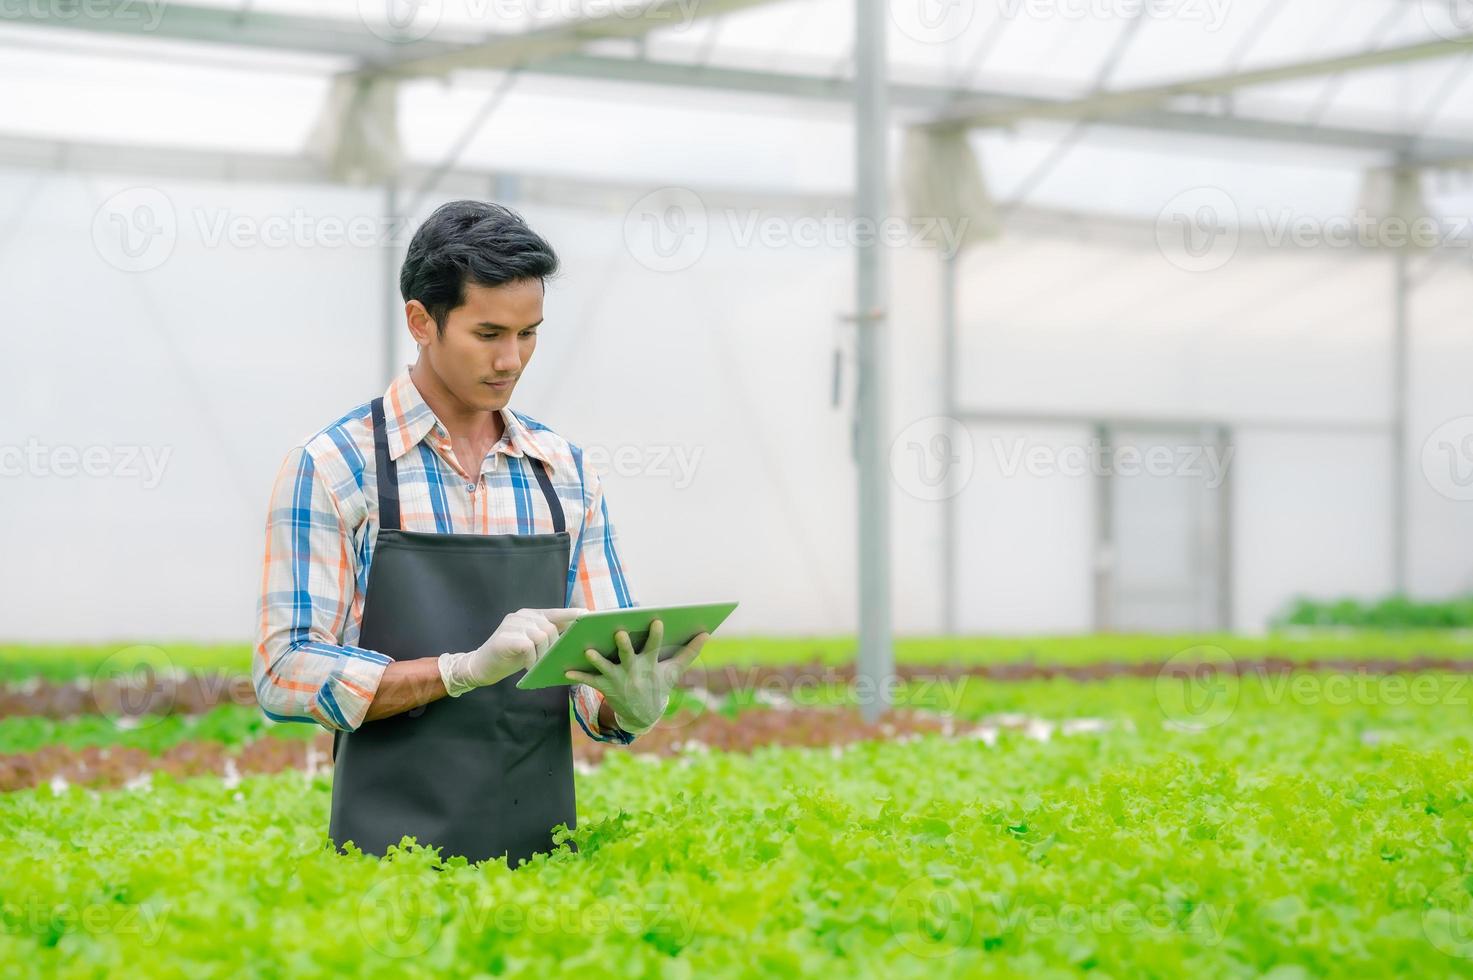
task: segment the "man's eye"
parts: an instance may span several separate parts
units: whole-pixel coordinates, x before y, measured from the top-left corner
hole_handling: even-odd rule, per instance
[[[521,335],[523,337],[530,337],[536,335],[536,329],[530,329],[522,332]]]

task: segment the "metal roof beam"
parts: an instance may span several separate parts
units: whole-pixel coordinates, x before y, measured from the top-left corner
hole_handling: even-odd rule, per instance
[[[1221,138],[1318,145],[1433,160],[1473,157],[1473,140],[1448,139],[1387,131],[1328,126],[1311,126],[1273,120],[1156,108],[1097,119],[1099,125]],[[706,67],[577,53],[544,60],[527,70],[538,74],[750,93],[768,96],[849,102],[854,89],[849,79],[715,67]],[[896,110],[916,112],[919,121],[935,119],[963,96],[970,96],[998,106],[1015,106],[1022,101],[1044,110],[1056,103],[1044,98],[971,90],[964,93],[944,87],[891,82],[890,97]]]
[[[1004,127],[1029,119],[1094,120],[1153,108],[1180,96],[1219,96],[1237,89],[1467,54],[1473,35],[1455,39],[1442,39],[1333,57],[1203,77],[1138,88],[1108,91],[1079,98],[1044,102],[1024,102],[1002,109],[988,100],[969,99],[945,110],[933,123],[940,126]]]
[[[146,39],[155,38],[340,56],[352,60],[359,73],[388,75],[398,78],[442,75],[461,69],[500,70],[576,50],[585,43],[608,38],[637,38],[655,30],[765,5],[775,0],[654,0],[638,11],[612,10],[608,13],[526,30],[510,30],[504,33],[436,32],[436,37],[402,42],[376,34],[364,22],[350,19],[300,16],[171,3],[150,7],[133,0],[90,0],[86,12],[60,10],[54,5],[20,3],[0,5],[0,22]]]
[[[157,23],[142,18],[144,9],[131,0],[112,0],[113,16],[62,19],[33,4],[0,4],[0,22],[79,29],[97,33],[223,44],[335,56],[372,68],[391,69],[396,60],[409,56],[418,60],[456,56],[476,40],[468,37],[461,44],[429,39],[400,44],[379,38],[355,21],[290,16],[254,11],[241,14],[227,9],[170,4],[159,9]],[[1473,157],[1473,141],[1369,129],[1308,125],[1256,118],[1184,111],[1153,105],[1099,116],[1097,124],[1127,129],[1320,146],[1395,155],[1430,165],[1465,163]],[[850,79],[809,74],[756,71],[587,54],[578,51],[552,55],[527,66],[524,71],[554,76],[607,80],[845,103],[854,97]],[[891,82],[891,99],[898,115],[914,115],[916,123],[956,117],[960,106],[971,107],[984,117],[1023,120],[1067,117],[1080,100],[1059,100],[1002,92]],[[1234,73],[1240,84],[1257,84],[1258,73]],[[1376,53],[1383,58],[1405,57],[1405,48]],[[1473,51],[1467,44],[1457,44],[1448,54]],[[1319,61],[1314,71],[1342,70]]]

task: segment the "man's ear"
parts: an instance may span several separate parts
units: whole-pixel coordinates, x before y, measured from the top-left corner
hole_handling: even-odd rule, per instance
[[[437,330],[436,324],[420,300],[409,300],[405,306],[405,312],[407,325],[414,339],[419,347],[427,347]]]

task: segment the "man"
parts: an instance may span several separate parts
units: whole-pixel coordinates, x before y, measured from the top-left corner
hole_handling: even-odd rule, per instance
[[[438,208],[415,233],[399,276],[407,324],[419,357],[379,398],[359,406],[288,452],[276,480],[268,515],[252,679],[261,708],[272,719],[315,722],[334,732],[334,777],[330,837],[379,856],[404,836],[474,861],[505,855],[512,864],[551,848],[554,825],[575,826],[569,699],[581,729],[598,741],[627,743],[660,720],[673,686],[704,644],[704,633],[662,663],[658,628],[637,655],[621,631],[617,665],[589,651],[590,672],[568,672],[574,686],[520,691],[515,682],[582,610],[633,606],[600,482],[576,447],[545,426],[506,407],[536,347],[546,280],[558,270],[554,251],[509,208],[461,200]]]

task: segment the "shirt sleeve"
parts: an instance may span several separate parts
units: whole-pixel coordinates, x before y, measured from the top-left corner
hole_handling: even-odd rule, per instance
[[[584,501],[586,506],[582,528],[575,550],[576,562],[570,573],[571,597],[569,605],[594,610],[632,607],[638,605],[632,598],[619,556],[615,529],[609,517],[601,480],[592,468],[584,465]],[[600,692],[584,684],[575,684],[569,689],[574,716],[586,734],[597,741],[630,744],[636,736],[616,726],[605,727],[600,724],[599,715],[604,699]]]
[[[252,679],[259,704],[266,716],[278,721],[314,722],[330,730],[353,731],[362,723],[390,657],[340,642],[354,599],[356,567],[353,533],[345,524],[327,482],[306,447],[296,447],[284,459],[272,491],[265,530],[265,553],[257,613],[257,640],[252,659]]]

